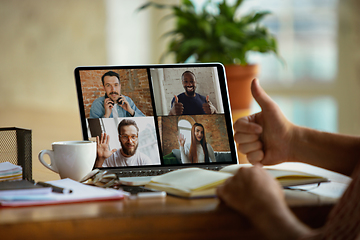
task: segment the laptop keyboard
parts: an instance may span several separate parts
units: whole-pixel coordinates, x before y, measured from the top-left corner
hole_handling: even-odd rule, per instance
[[[133,170],[121,171],[117,171],[116,174],[119,177],[130,177],[149,176],[155,176],[167,173],[178,169],[163,168],[165,169],[159,169],[147,170],[141,169],[143,170]],[[223,167],[215,166],[211,167],[207,166],[208,167],[204,167],[204,169],[218,171]]]
[[[120,171],[115,173],[120,177],[130,177],[147,176],[154,176],[163,174],[171,171],[175,169],[160,169],[158,170],[140,170]]]

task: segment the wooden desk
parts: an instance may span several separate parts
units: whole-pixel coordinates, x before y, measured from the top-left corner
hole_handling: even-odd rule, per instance
[[[127,199],[116,201],[99,202],[32,207],[0,209],[0,239],[104,239],[108,240],[115,239],[252,239],[262,239],[260,235],[251,225],[247,219],[233,210],[219,203],[219,200],[215,198],[190,200],[168,196],[165,198],[134,200]],[[329,178],[332,182],[323,184],[317,189],[319,193],[324,192],[331,192],[338,193],[331,197],[319,196],[308,192],[285,190],[286,201],[298,218],[311,227],[319,227],[323,225],[330,210],[342,192],[337,190],[344,190],[350,178],[331,172],[307,165],[296,163],[285,163],[277,166],[277,168],[296,169],[311,173],[317,173]]]
[[[0,209],[0,231],[2,239],[104,239],[108,240],[115,239],[260,239],[260,235],[243,216],[221,204],[217,199],[207,199],[187,200],[168,196],[162,199],[126,200],[49,206],[9,209]],[[312,227],[318,227],[322,226],[327,215],[332,206],[331,203],[319,206],[294,206],[292,209],[299,218]]]

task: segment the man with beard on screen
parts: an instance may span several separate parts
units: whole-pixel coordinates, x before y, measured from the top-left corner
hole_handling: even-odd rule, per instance
[[[171,109],[168,115],[190,115],[209,114],[213,114],[217,113],[217,110],[209,100],[209,96],[203,96],[195,92],[197,83],[196,81],[196,77],[194,73],[190,71],[185,71],[182,75],[182,84],[185,90],[186,91],[178,95],[174,95],[171,104]]]
[[[148,165],[152,164],[151,159],[147,156],[141,152],[137,151],[138,145],[138,135],[139,129],[135,121],[128,119],[124,119],[119,123],[118,128],[119,140],[122,148],[110,150],[109,147],[110,136],[105,133],[102,133],[100,139],[97,135],[97,159],[94,167],[108,167],[131,166],[135,166]]]
[[[132,99],[129,97],[121,94],[121,88],[120,77],[118,73],[111,71],[107,71],[101,78],[104,90],[105,90],[105,95],[94,100],[91,106],[90,113],[90,118],[102,118],[125,117],[134,117],[145,116],[136,106]]]

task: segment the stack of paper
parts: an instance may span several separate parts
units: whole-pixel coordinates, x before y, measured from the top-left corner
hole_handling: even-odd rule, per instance
[[[22,180],[18,181],[1,181],[0,184],[0,202],[3,197],[8,198],[10,198],[16,196],[32,195],[47,194],[51,192],[53,188],[49,187],[43,187],[39,185],[35,185],[33,182],[26,180]]]
[[[1,163],[0,164],[0,183],[1,181],[16,180],[21,180],[22,178],[22,167],[17,165],[15,165],[9,162],[3,162]]]
[[[111,189],[107,189],[86,185],[70,179],[62,179],[60,180],[50,181],[46,183],[66,189],[71,189],[73,193],[62,193],[50,192],[46,194],[30,194],[12,195],[8,195],[0,196],[0,207],[19,207],[30,206],[49,205],[70,203],[87,202],[98,201],[119,200],[124,198],[123,192],[119,190]]]

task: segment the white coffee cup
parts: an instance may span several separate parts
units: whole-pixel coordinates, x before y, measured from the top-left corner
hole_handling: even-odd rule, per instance
[[[87,174],[92,170],[96,159],[96,142],[88,141],[62,141],[52,143],[52,150],[41,150],[38,156],[39,159],[42,164],[49,169],[59,174],[61,178],[70,178],[74,180],[79,181]],[[50,165],[44,161],[44,157],[45,153],[49,155],[51,161]]]

